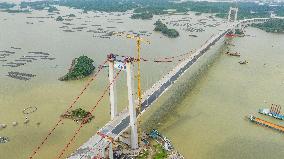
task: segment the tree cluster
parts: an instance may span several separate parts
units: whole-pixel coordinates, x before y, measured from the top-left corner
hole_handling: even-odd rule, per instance
[[[169,14],[168,10],[174,10],[178,13],[184,13],[188,11],[193,11],[203,13],[213,13],[222,18],[226,18],[230,7],[234,6],[239,8],[239,19],[247,18],[264,17],[270,17],[270,10],[280,16],[284,16],[284,5],[271,5],[267,3],[263,5],[258,4],[253,2],[238,2],[237,6],[229,2],[218,2],[196,1],[185,1],[180,3],[176,3],[171,0],[108,0],[63,0],[61,1],[45,1],[27,2],[23,2],[19,5],[24,8],[28,6],[36,10],[43,9],[52,5],[58,5],[70,7],[84,10],[85,12],[90,11],[118,12],[124,12],[128,10],[134,10],[134,13],[144,13],[141,15],[135,15],[135,17],[144,17],[145,15],[149,16],[151,14],[155,15],[164,14]],[[1,9],[1,3],[0,6]]]
[[[261,29],[267,32],[280,33],[284,33],[284,20],[282,19],[274,19],[270,20],[264,23],[255,24],[251,25],[257,28]]]
[[[63,21],[64,20],[62,16],[58,16],[56,19],[56,21]]]
[[[95,68],[95,66],[93,64],[94,61],[88,57],[86,56],[80,56],[79,58],[75,58],[72,62],[72,63],[71,67],[68,73],[64,76],[59,79],[60,80],[64,81],[65,80],[74,80],[83,78],[91,74]]]
[[[134,14],[130,17],[133,19],[142,19],[143,20],[148,19],[152,19],[153,18],[153,14],[151,13],[137,13],[135,14]]]
[[[155,25],[155,27],[154,31],[162,32],[163,34],[164,35],[171,38],[175,38],[179,36],[179,32],[174,29],[170,29],[164,24],[159,20],[157,21],[156,21],[154,25]]]

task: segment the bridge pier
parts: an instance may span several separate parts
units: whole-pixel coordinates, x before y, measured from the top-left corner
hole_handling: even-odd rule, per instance
[[[109,148],[109,159],[113,159],[113,150],[112,145],[113,147],[112,143],[110,143]]]
[[[134,149],[138,149],[138,138],[137,127],[136,123],[137,123],[136,109],[134,105],[133,90],[133,84],[134,86],[133,77],[132,60],[131,58],[126,58],[125,60],[126,64],[127,80],[128,94],[129,108],[128,106],[130,119],[131,137],[131,148]]]
[[[98,156],[104,158],[106,157],[105,154],[105,149],[104,147],[101,151],[101,156]]]
[[[236,22],[238,17],[237,18],[238,14],[238,8],[234,7],[230,7],[228,15],[228,22]],[[231,33],[229,33],[234,35],[236,32],[236,28],[235,27],[231,29]]]
[[[111,120],[113,120],[117,115],[118,114],[117,109],[117,97],[116,88],[116,84],[114,80],[114,66],[115,56],[113,54],[109,54],[111,55],[108,55],[109,72],[109,81],[110,85],[109,89],[110,103],[110,107],[111,113],[110,111],[111,116]]]

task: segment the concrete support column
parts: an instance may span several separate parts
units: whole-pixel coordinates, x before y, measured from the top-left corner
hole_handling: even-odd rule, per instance
[[[115,59],[110,54],[109,57],[109,61],[108,59],[109,67],[109,83],[111,84],[109,88],[110,104],[110,108],[111,120],[113,120],[116,115],[117,117],[118,112],[117,111],[117,100],[116,85],[114,80],[113,82],[114,78],[114,63]]]
[[[238,9],[239,8],[235,8],[231,7],[230,8],[228,15],[228,21],[230,22],[234,21],[232,22],[237,21]],[[234,16],[233,14],[234,17],[232,17],[232,13],[234,12]]]
[[[234,21],[237,21],[238,9],[239,8],[235,8],[235,12]]]
[[[231,6],[228,14],[228,20],[230,23],[231,19],[231,11],[232,9]]]
[[[103,148],[102,151],[102,153],[100,157],[105,158],[105,148]]]
[[[109,159],[113,159],[113,152],[112,143],[110,143],[109,148]]]
[[[129,110],[130,119],[131,137],[131,148],[134,149],[138,149],[138,140],[137,127],[136,122],[137,124],[136,113],[136,109],[134,105],[133,92],[133,75],[132,64],[131,60],[127,59],[126,58],[126,63],[127,81],[128,92]]]

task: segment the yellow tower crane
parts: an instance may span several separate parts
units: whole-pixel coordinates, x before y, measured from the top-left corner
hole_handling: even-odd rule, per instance
[[[138,35],[131,34],[119,33],[113,33],[113,35],[117,35],[121,36],[125,35],[127,39],[134,39],[136,41],[137,57],[136,61],[137,61],[137,87],[138,105],[138,113],[141,113],[142,96],[141,81],[141,43],[145,43],[150,44],[150,41],[141,37]],[[138,122],[137,126],[138,128],[138,133],[139,143],[140,143],[142,135],[141,128],[141,118],[137,118]]]

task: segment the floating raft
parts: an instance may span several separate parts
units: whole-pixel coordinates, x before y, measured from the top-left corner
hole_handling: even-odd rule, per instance
[[[270,122],[264,120],[256,117],[252,115],[249,115],[248,117],[250,121],[254,122],[262,126],[264,126],[277,130],[281,132],[284,132],[284,127]]]

